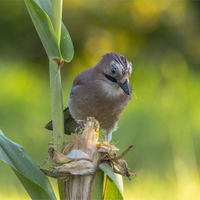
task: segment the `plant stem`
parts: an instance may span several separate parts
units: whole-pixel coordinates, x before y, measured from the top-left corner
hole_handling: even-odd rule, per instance
[[[50,79],[51,99],[52,119],[53,124],[53,128],[54,144],[56,149],[60,152],[61,152],[63,147],[64,141],[64,123],[63,110],[62,89],[61,79],[60,72],[60,66],[58,66],[57,62],[54,61],[50,59],[49,63],[50,73]],[[52,0],[52,21],[53,25],[58,41],[58,46],[60,46],[61,31],[62,15],[62,0]],[[63,185],[63,181],[59,180],[58,181],[58,187],[59,191],[60,199],[63,199],[64,197]]]
[[[58,70],[58,65],[55,61],[51,60],[50,61],[49,65],[50,69],[50,80],[51,100],[51,106],[52,114],[53,128],[54,144],[56,149],[61,152],[62,150],[63,145],[64,141],[64,125],[63,110],[62,91],[62,86],[61,81],[60,70]]]
[[[62,88],[60,72],[57,62],[54,61],[50,59],[49,64],[50,76],[50,80],[51,100],[52,117],[53,125],[53,129],[54,143],[55,147],[58,151],[62,151],[62,149],[64,141],[64,126],[63,109],[62,92]],[[55,32],[58,39],[58,44],[60,45],[61,26],[62,18],[62,0],[52,0],[52,21]]]

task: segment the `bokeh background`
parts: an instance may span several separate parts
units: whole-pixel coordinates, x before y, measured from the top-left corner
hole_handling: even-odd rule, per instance
[[[166,199],[195,200],[200,199],[200,71],[200,1],[178,0],[133,0],[128,1],[112,0],[108,1],[76,0],[64,0],[63,20],[69,31],[73,41],[75,50],[74,60],[61,68],[62,78],[64,107],[66,107],[70,89],[74,78],[79,72],[96,64],[106,52],[117,52],[126,56],[133,63],[133,73],[131,77],[131,82],[133,86],[133,98],[123,113],[118,125],[119,127],[113,135],[113,141],[120,149],[119,153],[125,150],[128,146],[133,145],[131,151],[125,158],[132,172],[137,173],[138,177],[133,177],[131,182],[124,177],[124,193],[125,199],[150,200]],[[50,132],[44,129],[44,125],[51,119],[48,59],[31,20],[23,1],[19,0],[14,1],[0,1],[0,128],[7,137],[23,146],[30,157],[39,165],[47,155],[48,143],[51,142]],[[0,160],[0,199],[30,199],[11,169]],[[55,181],[51,180],[56,190]]]

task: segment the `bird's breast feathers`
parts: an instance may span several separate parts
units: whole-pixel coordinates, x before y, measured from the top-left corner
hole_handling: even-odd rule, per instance
[[[104,93],[106,97],[110,98],[114,98],[120,96],[124,94],[124,91],[115,83],[104,81],[103,82],[101,86],[102,86],[103,93]]]

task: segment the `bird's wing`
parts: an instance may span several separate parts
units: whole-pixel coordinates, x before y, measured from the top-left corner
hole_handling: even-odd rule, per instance
[[[68,106],[64,111],[64,130],[65,134],[71,135],[70,134],[75,132],[75,129],[79,126],[77,122],[73,119],[69,111],[69,110]],[[74,80],[72,88],[70,92],[70,96],[72,96],[75,88],[77,87],[75,86],[82,85],[85,80],[86,78],[87,80],[87,73],[86,71],[88,70],[86,70],[84,71],[79,74],[78,74]],[[51,121],[44,127],[49,130],[53,130],[52,126],[52,121]]]
[[[83,71],[77,75],[73,82],[73,86],[72,87],[79,85],[81,85],[88,81],[89,78],[91,78],[90,75],[91,68],[90,70],[87,69]]]
[[[88,72],[87,74],[88,70],[85,70],[83,71],[79,74],[77,75],[73,82],[73,83],[70,93],[70,99],[73,95],[75,90],[76,90],[77,86],[85,85],[83,84],[88,81],[85,81],[89,79],[87,78]]]
[[[75,129],[79,126],[77,122],[73,119],[69,111],[69,110],[68,106],[64,111],[64,133],[70,135],[71,133],[75,133]],[[53,130],[53,128],[52,121],[51,121],[44,127],[49,130]]]
[[[74,133],[75,133],[75,129],[80,126],[79,125],[74,119],[73,119],[71,115],[68,106],[64,111],[64,130],[65,134],[71,135],[69,134]]]

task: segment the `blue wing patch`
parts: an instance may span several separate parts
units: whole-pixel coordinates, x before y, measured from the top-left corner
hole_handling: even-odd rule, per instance
[[[71,98],[74,92],[74,90],[76,87],[77,86],[72,86],[70,93],[70,98]]]

